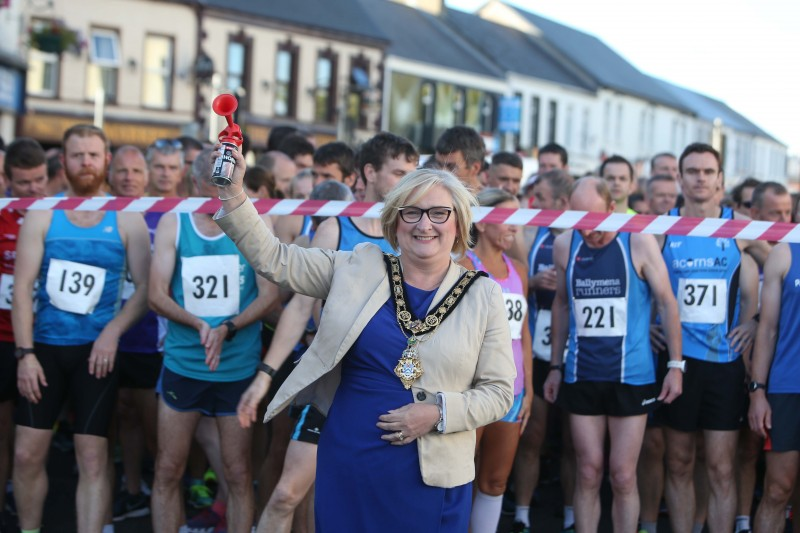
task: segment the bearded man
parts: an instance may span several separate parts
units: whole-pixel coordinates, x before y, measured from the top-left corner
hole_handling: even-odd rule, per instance
[[[72,398],[75,410],[74,437],[79,476],[76,498],[77,530],[100,533],[110,504],[111,490],[106,477],[108,426],[116,404],[117,374],[114,364],[120,335],[138,321],[147,309],[147,281],[150,257],[149,235],[142,214],[93,211],[29,211],[21,227],[18,242],[12,310],[12,319],[18,364],[17,381],[21,397],[16,412],[17,424],[13,479],[20,526],[23,531],[40,531],[48,484],[45,466],[54,425],[68,396]],[[64,132],[62,157],[68,183],[67,197],[87,197],[102,195],[111,156],[106,136],[102,130],[90,125],[76,125]],[[135,290],[120,309],[120,297],[127,266]],[[37,279],[36,306],[34,310],[34,284]]]

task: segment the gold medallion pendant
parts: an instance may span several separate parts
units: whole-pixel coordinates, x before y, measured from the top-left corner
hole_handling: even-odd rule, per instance
[[[407,348],[403,350],[402,354],[394,370],[395,375],[400,379],[405,389],[408,390],[417,379],[423,375],[423,369],[417,351],[417,338],[413,336],[407,340]]]

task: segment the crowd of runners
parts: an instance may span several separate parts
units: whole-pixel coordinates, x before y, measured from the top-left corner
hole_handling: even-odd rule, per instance
[[[154,531],[313,531],[317,447],[328,414],[311,400],[299,400],[263,425],[264,409],[313,340],[325,302],[282,290],[257,274],[209,214],[0,210],[0,470],[0,530],[35,532],[57,520],[43,508],[48,489],[46,463],[54,435],[70,428],[80,477],[75,498],[78,531],[113,531],[113,523],[151,513]],[[596,531],[600,517],[599,489],[606,475],[612,488],[614,530],[655,532],[659,514],[666,507],[673,532],[783,531],[790,524],[800,442],[800,357],[792,337],[799,324],[800,247],[758,240],[564,230],[479,223],[472,228],[473,248],[453,259],[468,268],[486,271],[503,289],[517,367],[514,405],[506,417],[479,430],[470,528],[473,533],[496,532],[504,503],[514,514],[514,532],[530,531],[532,507],[544,457],[559,465],[564,531]],[[572,176],[566,149],[551,143],[537,150],[538,171],[524,177],[522,157],[513,151],[488,154],[478,132],[458,125],[443,132],[427,159],[407,139],[383,132],[353,148],[342,142],[322,144],[292,127],[274,127],[265,152],[250,155],[243,188],[249,197],[381,202],[404,176],[418,167],[443,169],[457,176],[485,206],[590,211],[794,222],[797,202],[782,184],[749,178],[726,191],[720,154],[708,144],[692,143],[680,154],[654,154],[643,177],[625,156],[610,155],[591,176]],[[155,140],[144,150],[132,145],[112,147],[103,129],[80,124],[65,130],[61,147],[46,152],[34,139],[19,138],[3,147],[2,182],[8,197],[89,196],[217,197],[219,192],[210,180],[216,148],[189,137]],[[282,243],[349,251],[365,241],[394,252],[374,217],[261,216]]]

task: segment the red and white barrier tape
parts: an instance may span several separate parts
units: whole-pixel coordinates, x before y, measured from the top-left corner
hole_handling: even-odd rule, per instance
[[[479,222],[586,230],[682,235],[722,238],[754,239],[787,242],[800,242],[800,226],[790,223],[669,216],[639,215],[596,213],[531,209],[507,209],[478,207],[474,211],[474,221]],[[108,197],[89,198],[65,197],[41,198],[0,198],[0,209],[150,212],[188,212],[215,213],[220,207],[220,200],[204,198]],[[379,218],[382,203],[346,202],[341,201],[264,199],[253,201],[256,208],[261,214],[288,215],[343,216]]]

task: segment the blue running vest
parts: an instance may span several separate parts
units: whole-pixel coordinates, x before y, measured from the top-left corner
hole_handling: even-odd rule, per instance
[[[667,235],[664,243],[662,252],[667,268],[672,288],[677,300],[682,328],[682,347],[684,356],[709,362],[727,363],[735,360],[741,355],[732,349],[727,338],[729,331],[738,323],[740,310],[739,271],[741,259],[741,253],[735,239]],[[733,219],[733,211],[729,208],[723,208],[721,218]],[[678,216],[680,211],[676,208],[670,211],[669,215]]]
[[[337,219],[339,226],[339,238],[337,250],[342,251],[351,251],[359,244],[368,242],[379,246],[384,253],[395,253],[387,241],[382,237],[373,237],[363,232],[355,226],[350,217],[339,217]]]
[[[528,298],[529,314],[529,325],[532,337],[532,349],[534,357],[549,362],[551,358],[551,338],[550,333],[552,304],[556,291],[539,290],[535,291],[529,290]],[[529,267],[529,279],[539,272],[553,268],[553,246],[556,235],[547,228],[539,228],[536,237],[529,253],[528,261]]]
[[[636,272],[631,259],[630,234],[620,233],[607,245],[601,248],[592,248],[586,245],[578,231],[573,231],[566,274],[568,302],[570,306],[568,344],[568,350],[565,362],[565,382],[572,383],[579,381],[593,381],[614,382],[633,385],[645,385],[655,382],[655,370],[649,337],[649,325],[651,296],[649,286]]]
[[[54,345],[73,346],[94,342],[102,330],[116,315],[120,307],[122,283],[126,269],[126,251],[119,232],[116,212],[107,212],[96,226],[85,228],[74,225],[67,217],[65,211],[55,210],[44,243],[44,252],[40,271],[34,331],[34,341]]]
[[[800,243],[790,243],[791,259],[791,264],[785,276],[782,289],[778,337],[775,348],[774,356],[769,375],[768,393],[800,393],[800,347],[797,341],[796,334],[800,329]]]
[[[176,249],[176,262],[170,287],[174,300],[187,311],[204,320],[214,329],[224,321],[241,313],[258,295],[254,272],[230,238],[223,233],[214,237],[208,237],[199,233],[190,214],[182,213],[178,215]],[[204,381],[227,382],[240,380],[252,377],[258,364],[261,347],[260,330],[261,324],[256,322],[238,330],[233,340],[223,342],[219,366],[214,372],[210,372],[205,362],[205,354],[197,329],[169,320],[165,346],[164,365],[172,371],[183,376]]]

